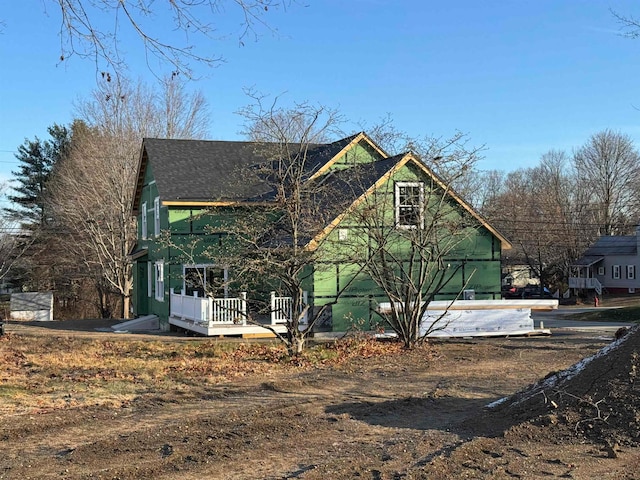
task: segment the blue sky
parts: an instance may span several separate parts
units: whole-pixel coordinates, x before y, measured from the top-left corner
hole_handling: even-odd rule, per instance
[[[212,71],[198,70],[204,77],[193,86],[204,93],[211,108],[211,139],[238,140],[241,118],[234,113],[249,102],[242,89],[249,86],[273,95],[284,94],[287,101],[308,101],[336,107],[355,124],[371,124],[390,113],[398,129],[416,135],[449,136],[457,130],[467,133],[472,144],[487,147],[478,168],[505,170],[536,166],[541,155],[551,149],[571,150],[585,142],[590,135],[607,127],[629,135],[640,146],[640,41],[620,37],[618,24],[608,9],[640,16],[640,6],[632,0],[521,0],[302,0],[289,6],[286,12],[270,11],[266,18],[279,34],[264,31],[256,43],[249,38],[241,48],[235,36],[239,18],[225,12],[216,20],[221,34],[227,35],[208,46],[227,60]],[[0,60],[3,67],[0,77],[0,179],[7,179],[18,164],[13,154],[25,138],[47,137],[46,127],[54,123],[68,124],[73,118],[73,102],[87,96],[96,85],[95,64],[75,57],[60,65],[59,14],[52,0],[7,1],[0,16]],[[152,79],[137,45],[125,37],[132,78]],[[154,25],[163,29],[162,17]]]

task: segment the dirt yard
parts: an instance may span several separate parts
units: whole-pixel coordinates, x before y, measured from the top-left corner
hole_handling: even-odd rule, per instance
[[[598,351],[613,340],[594,334],[558,332],[550,337],[439,341],[413,352],[401,352],[393,345],[361,340],[315,348],[301,361],[284,360],[280,349],[269,344],[226,344],[214,339],[176,339],[92,333],[9,325],[8,334],[0,338],[0,478],[5,479],[341,479],[562,478],[585,479],[640,479],[638,395],[634,385],[636,339],[620,354],[633,359],[632,365],[617,359],[597,376],[591,375],[581,390],[563,382],[502,403],[488,411],[486,405],[515,392]],[[615,416],[619,407],[630,414]]]

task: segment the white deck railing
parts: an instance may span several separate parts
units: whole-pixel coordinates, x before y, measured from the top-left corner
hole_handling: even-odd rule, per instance
[[[569,287],[577,289],[591,289],[596,291],[600,296],[602,293],[602,285],[597,278],[587,278],[573,277],[569,277]]]
[[[270,304],[271,320],[271,325],[284,324],[292,320],[292,307],[293,301],[291,297],[286,297],[276,296],[276,292],[272,291]],[[301,310],[307,303],[307,292],[303,291],[303,305],[301,305]],[[307,318],[306,313],[304,317],[300,322],[302,324],[306,324]]]
[[[246,325],[247,309],[246,292],[242,292],[238,298],[217,298],[189,296],[173,293],[170,296],[170,315],[176,317],[198,323],[221,325],[222,324],[232,324]]]

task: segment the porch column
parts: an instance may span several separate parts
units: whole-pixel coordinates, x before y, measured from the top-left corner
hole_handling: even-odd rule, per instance
[[[242,325],[245,326],[247,325],[247,296],[246,292],[241,292],[240,295],[240,310],[242,318]]]

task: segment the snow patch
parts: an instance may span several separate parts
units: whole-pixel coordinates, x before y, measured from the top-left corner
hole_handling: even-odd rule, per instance
[[[544,390],[552,388],[563,382],[569,381],[582,371],[589,364],[594,360],[609,354],[620,346],[631,336],[631,331],[628,334],[621,338],[604,347],[593,355],[585,358],[563,371],[554,374],[536,383],[531,387],[525,391],[518,392],[517,394],[499,399],[486,405],[486,408],[492,409],[504,403],[508,400],[515,397],[522,396],[510,406],[515,406],[531,398]]]

